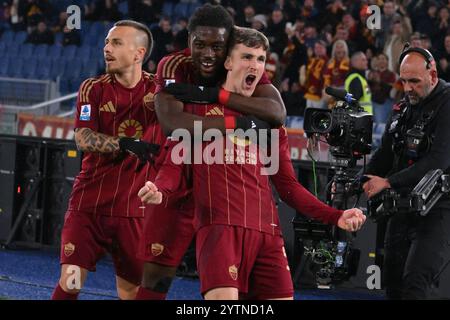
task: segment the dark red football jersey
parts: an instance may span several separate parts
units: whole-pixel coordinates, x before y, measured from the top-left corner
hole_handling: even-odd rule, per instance
[[[279,170],[273,175],[261,175],[266,169],[260,160],[259,149],[250,148],[251,142],[240,141],[230,134],[222,138],[223,156],[222,163],[205,162],[206,149],[211,142],[203,142],[201,149],[202,163],[191,165],[193,172],[193,193],[195,204],[196,215],[201,226],[212,224],[222,224],[239,226],[252,229],[271,234],[280,234],[280,223],[269,179],[273,182],[281,198],[289,205],[309,217],[314,218],[326,223],[336,224],[342,212],[328,206],[320,201],[315,197],[298,182],[291,162],[286,129],[278,129],[279,135]],[[164,165],[159,172],[155,183],[165,196],[169,196],[178,187],[183,167],[174,163],[169,153]],[[198,115],[203,116],[236,116],[240,114],[217,104],[197,105],[191,109]],[[243,150],[237,146],[247,145]],[[192,154],[185,156],[193,159]],[[227,144],[227,139],[233,142]]]
[[[89,128],[97,132],[112,136],[141,138],[156,144],[164,144],[165,137],[159,125],[154,109],[154,100],[155,84],[153,75],[143,72],[140,82],[133,88],[125,88],[111,75],[106,74],[96,78],[87,79],[81,84],[78,95],[75,128]],[[135,156],[127,155],[119,161],[116,154],[106,154],[86,152],[83,157],[81,171],[75,180],[69,204],[69,210],[75,210],[95,214],[115,216],[140,217],[144,216],[144,208],[140,200],[137,196],[138,191],[145,183],[149,179],[155,176],[156,171],[152,165],[146,165],[141,168],[139,160]]]

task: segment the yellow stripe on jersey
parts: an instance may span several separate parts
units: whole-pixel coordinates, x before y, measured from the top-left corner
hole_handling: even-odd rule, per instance
[[[162,74],[163,78],[170,78],[172,73],[173,67],[176,63],[178,61],[182,59],[183,59],[184,56],[181,54],[176,54],[178,55],[171,56],[168,60],[164,65],[163,67]]]

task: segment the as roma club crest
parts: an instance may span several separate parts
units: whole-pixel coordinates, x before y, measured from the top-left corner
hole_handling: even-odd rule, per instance
[[[151,246],[151,252],[153,256],[159,256],[164,250],[164,246],[162,244],[156,243],[152,243]]]
[[[231,277],[233,280],[237,280],[238,276],[238,270],[236,266],[234,265],[233,265],[229,267],[229,273]]]
[[[70,243],[65,244],[64,247],[64,255],[67,257],[69,257],[74,253],[75,249],[75,245],[69,242]]]

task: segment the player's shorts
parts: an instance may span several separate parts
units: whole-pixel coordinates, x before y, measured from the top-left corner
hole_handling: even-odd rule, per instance
[[[281,236],[275,236],[254,230],[236,226],[220,225],[209,225],[199,229],[196,236],[196,248],[198,272],[200,277],[201,291],[203,295],[209,290],[220,287],[238,287],[240,299],[271,299],[292,297],[294,293],[292,280],[284,247],[284,242]]]
[[[61,238],[61,244],[60,263],[76,265],[91,271],[95,271],[97,262],[108,252],[111,254],[115,267],[116,275],[138,286],[141,282],[143,269],[143,262],[136,257],[139,240],[142,233],[144,218],[136,217],[114,217],[74,211],[68,211],[66,215]]]
[[[171,267],[177,267],[181,262],[187,250],[193,239],[195,233],[194,218],[194,212],[193,205],[189,205],[176,208],[172,207],[166,209],[163,205],[155,206],[147,212],[145,219],[143,235],[140,243],[137,257],[145,262],[149,262]]]

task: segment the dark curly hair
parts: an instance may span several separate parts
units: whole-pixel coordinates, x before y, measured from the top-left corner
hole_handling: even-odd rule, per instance
[[[198,26],[203,26],[221,28],[225,28],[228,34],[231,34],[234,25],[234,21],[232,17],[229,13],[223,6],[219,5],[212,5],[208,3],[196,9],[196,10],[189,20],[188,26],[187,28],[189,33],[193,32]]]

